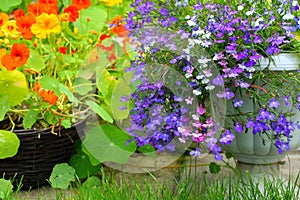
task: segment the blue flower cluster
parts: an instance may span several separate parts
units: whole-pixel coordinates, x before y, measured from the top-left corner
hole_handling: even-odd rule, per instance
[[[131,127],[127,128],[127,130],[134,138],[138,146],[143,146],[149,143],[159,151],[164,151],[166,148],[174,152],[175,147],[171,142],[175,136],[179,136],[178,127],[183,126],[182,121],[186,110],[180,107],[180,102],[183,100],[179,97],[176,97],[167,87],[166,89],[160,81],[155,83],[145,83],[138,85],[137,90],[131,94],[130,99],[132,106],[130,111],[131,121]]]

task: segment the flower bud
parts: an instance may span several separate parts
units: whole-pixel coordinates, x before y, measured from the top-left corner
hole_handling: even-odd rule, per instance
[[[77,35],[79,31],[77,27],[75,27],[74,30],[74,34]]]

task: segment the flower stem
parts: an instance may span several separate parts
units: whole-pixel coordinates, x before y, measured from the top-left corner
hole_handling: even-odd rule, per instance
[[[13,119],[12,119],[10,114],[8,114],[8,117],[12,125],[11,132],[13,131],[15,127],[15,123],[14,123]]]

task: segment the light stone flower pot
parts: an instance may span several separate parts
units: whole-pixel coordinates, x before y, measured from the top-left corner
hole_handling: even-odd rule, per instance
[[[278,152],[273,142],[272,143],[265,134],[259,135],[260,134],[252,135],[252,129],[249,129],[247,133],[236,133],[236,139],[229,145],[227,145],[226,150],[230,152],[239,162],[251,164],[268,164],[275,163],[283,159],[287,152],[286,152],[281,155]],[[300,58],[300,54],[282,54],[273,57],[277,65],[270,64],[270,69],[275,71],[290,70],[299,70]],[[240,108],[242,112],[251,112],[255,111],[259,109],[257,105],[250,98],[240,97],[244,101],[244,105]],[[290,143],[290,152],[300,147],[300,130],[297,129],[291,133],[292,137]],[[297,113],[292,118],[293,121],[300,121],[300,112],[296,109],[292,109],[292,112]],[[268,59],[262,59],[260,63],[261,70],[268,66]],[[288,108],[284,105],[284,102],[280,102],[281,104],[278,109],[280,109],[283,111],[287,111]],[[227,110],[232,112],[233,108],[232,104],[228,105]]]

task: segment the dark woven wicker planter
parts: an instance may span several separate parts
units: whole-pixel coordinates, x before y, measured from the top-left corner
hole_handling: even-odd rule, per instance
[[[60,136],[51,133],[51,129],[37,130],[16,130],[15,132],[20,140],[20,146],[17,155],[11,158],[4,159],[0,159],[0,175],[5,174],[5,179],[12,178],[17,174],[15,178],[15,183],[19,182],[23,174],[24,175],[22,182],[23,186],[22,189],[27,189],[31,187],[33,188],[47,184],[53,168],[56,163],[68,162],[74,151],[74,143],[79,137],[77,132],[82,131],[85,123],[85,121],[80,121],[72,126],[70,129],[60,128]],[[58,129],[56,129],[57,133]]]

